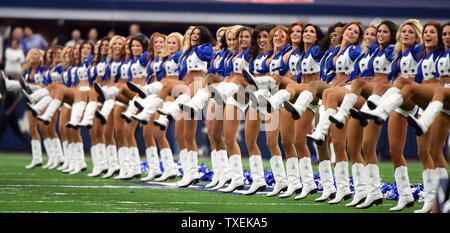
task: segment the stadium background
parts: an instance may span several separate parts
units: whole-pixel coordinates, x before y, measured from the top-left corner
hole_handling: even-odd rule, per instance
[[[183,34],[189,25],[206,25],[214,34],[220,26],[239,24],[254,26],[259,23],[284,24],[300,21],[318,25],[326,32],[327,27],[338,21],[344,22],[361,21],[366,27],[374,18],[389,19],[398,24],[409,18],[418,18],[423,24],[431,20],[441,23],[449,22],[450,2],[447,0],[379,0],[375,1],[327,0],[226,0],[219,1],[209,0],[168,0],[162,1],[152,0],[59,0],[0,0],[0,32],[4,32],[8,26],[12,28],[30,26],[34,32],[42,35],[49,43],[54,42],[62,45],[70,39],[71,30],[78,28],[81,32],[82,38],[86,38],[89,29],[94,27],[98,30],[99,38],[103,37],[109,30],[114,30],[116,34],[128,35],[129,26],[133,23],[140,24],[141,32],[149,36],[154,32],[158,32],[166,34],[177,31]],[[17,138],[9,127],[1,136],[0,145],[0,152],[25,152],[31,150]],[[203,121],[199,121],[197,132],[197,141],[200,155],[209,155],[209,146]],[[377,151],[381,159],[390,159],[388,146],[386,123],[383,127],[377,147]],[[417,145],[413,131],[410,127],[404,153],[406,158],[417,158]],[[25,132],[27,126],[25,101],[22,100],[19,107],[19,124]],[[243,155],[247,155],[243,123],[238,135],[238,140]],[[173,122],[171,122],[167,135],[175,155],[178,151],[174,138]],[[142,135],[142,128],[138,127],[136,134],[141,155],[145,150]],[[90,143],[88,129],[82,129],[85,151],[89,151]],[[258,145],[265,145],[265,133],[261,130],[258,140]],[[268,158],[270,154],[266,146],[260,146],[264,158]],[[0,115],[4,114],[3,103],[0,103]],[[309,144],[314,159],[315,150]],[[444,150],[446,158],[446,146]]]

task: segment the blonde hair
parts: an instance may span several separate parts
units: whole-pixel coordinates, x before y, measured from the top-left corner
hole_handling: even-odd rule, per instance
[[[113,58],[113,49],[112,49],[114,42],[118,39],[122,39],[124,43],[123,45],[124,47],[123,53],[125,53],[121,56],[124,56],[125,54],[126,38],[122,36],[118,35],[116,35],[112,37],[109,43],[109,48],[107,58],[109,59]]]
[[[220,32],[224,30],[225,30],[226,33],[227,27],[223,26],[224,27],[220,27],[216,32],[216,40],[217,38],[218,37]]]
[[[66,53],[71,49],[72,49],[72,46],[67,46],[63,48],[61,55],[61,62],[63,65],[63,67],[67,67],[71,65],[68,63],[72,61],[68,61],[67,61],[65,57]],[[71,53],[68,54],[71,56],[71,60],[73,59]]]
[[[42,50],[34,48],[31,48],[27,54],[26,58],[26,62],[22,67],[20,74],[22,74],[31,67],[31,60],[30,62],[31,57],[31,53],[34,51],[38,51],[40,55],[39,64],[39,65],[43,65],[44,61],[44,56],[45,52]]]
[[[234,26],[227,27],[226,32],[225,30],[225,35],[224,35],[226,40],[228,39],[228,35],[230,32],[234,34],[236,37],[235,39],[237,40],[238,39],[237,37],[237,33],[240,28],[244,26],[241,25],[232,25]],[[229,52],[230,51],[234,51],[238,48],[238,44],[237,43],[235,48],[228,47]]]
[[[165,57],[169,56],[168,46],[168,42],[169,38],[173,38],[172,37],[176,38],[177,41],[179,45],[179,50],[181,50],[182,46],[183,39],[183,35],[181,33],[177,32],[172,32],[166,37],[164,45],[164,50],[161,54],[160,57]]]
[[[375,19],[371,21],[369,25],[365,30],[366,33],[369,28],[374,28],[377,34],[377,29],[380,24],[381,24],[382,20],[383,19],[377,18],[375,18]],[[362,50],[366,53],[368,50],[368,46],[365,45],[364,41],[362,41],[361,46]]]
[[[405,25],[408,25],[412,26],[416,34],[416,42],[417,44],[421,44],[423,43],[423,39],[422,35],[423,31],[423,27],[418,19],[409,19],[404,22],[404,23],[400,25],[399,30],[397,30],[396,37],[396,41],[397,41],[394,47],[394,54],[395,54],[399,53],[402,49],[402,42],[400,41],[400,37],[402,29]]]

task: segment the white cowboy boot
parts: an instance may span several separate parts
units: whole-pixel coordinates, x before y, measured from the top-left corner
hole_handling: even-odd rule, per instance
[[[348,202],[345,206],[349,207],[353,207],[358,205],[364,202],[366,197],[367,197],[368,182],[369,176],[367,168],[366,170],[363,164],[359,163],[354,163],[352,166],[352,173],[354,188],[354,194],[353,199],[349,204]]]
[[[435,177],[435,169],[427,169],[422,172],[423,183],[424,187],[423,191],[424,203],[422,209],[418,210],[415,210],[414,213],[428,213],[431,211],[433,204],[434,199],[436,195],[437,185],[437,181],[438,181]]]
[[[79,126],[83,127],[87,127],[88,129],[92,128],[94,116],[97,109],[98,103],[97,101],[89,101],[84,112],[84,115],[81,122],[80,121]]]
[[[282,107],[284,102],[289,101],[291,96],[289,92],[283,89],[281,90],[280,90],[268,99],[263,95],[259,95],[259,102],[257,103],[267,103],[267,112],[270,113],[280,110]]]
[[[162,182],[160,181],[165,181],[169,179],[173,179],[177,176],[177,171],[176,166],[174,162],[172,151],[170,148],[165,148],[160,150],[160,152],[161,160],[163,164],[164,172],[160,177],[155,179],[155,181]]]
[[[433,122],[435,118],[443,108],[443,103],[439,101],[433,101],[429,103],[427,107],[424,111],[419,119],[416,118],[412,116],[408,116],[407,118],[409,123],[412,127],[414,127],[416,135],[418,136],[422,135],[427,132],[429,128]]]
[[[331,122],[335,123],[337,127],[341,129],[345,125],[345,121],[349,114],[350,109],[353,107],[359,97],[355,94],[353,93],[349,93],[347,94],[346,94],[340,106],[338,111],[335,115],[331,115],[329,118]]]
[[[23,92],[26,99],[27,100],[31,103],[34,104],[40,101],[43,97],[48,96],[50,95],[49,91],[45,88],[42,88],[38,89],[31,94],[27,94],[24,90]]]
[[[308,105],[312,102],[314,98],[313,94],[309,91],[305,90],[306,91],[301,92],[298,97],[294,104],[292,104],[288,101],[285,101],[284,104],[285,109],[291,113],[293,118],[295,120],[299,119],[306,109]]]
[[[335,178],[337,189],[336,195],[334,199],[328,202],[328,204],[337,204],[341,202],[342,200],[346,200],[352,197],[352,193],[349,187],[349,185],[348,162],[346,161],[342,161],[335,164]]]
[[[161,98],[154,96],[149,96],[146,98],[152,98],[152,100],[139,114],[130,116],[135,120],[136,120],[140,121],[143,125],[147,124],[149,119],[156,111],[159,106],[164,102]]]
[[[227,150],[223,149],[216,152],[216,157],[218,166],[218,170],[217,174],[219,178],[219,183],[215,186],[211,188],[214,190],[218,190],[222,188],[223,188],[226,183],[231,182],[231,173],[228,155],[227,154]]]
[[[270,160],[269,160],[273,175],[275,181],[275,185],[272,192],[269,193],[265,196],[270,197],[278,195],[281,191],[283,191],[287,190],[288,184],[286,176],[286,173],[283,164],[282,156],[280,155],[274,155],[276,156],[272,156]]]
[[[35,117],[39,115],[50,103],[52,99],[50,96],[45,96],[34,105],[29,103],[27,103],[27,106],[32,113]]]
[[[85,162],[85,158],[83,146],[83,143],[79,142],[74,144],[75,164],[74,169],[74,170],[68,173],[71,175],[77,174],[80,172],[86,169],[87,166]]]
[[[307,138],[313,140],[316,144],[321,145],[323,144],[328,133],[329,128],[331,123],[329,116],[335,114],[336,110],[331,108],[327,108],[319,117],[319,121],[315,128],[313,133],[311,134],[307,134]]]
[[[32,141],[31,139],[31,144],[32,160],[30,164],[26,166],[26,169],[30,169],[42,165],[42,153],[41,144],[40,140],[37,140],[33,139]]]
[[[64,161],[63,165],[57,168],[57,170],[62,171],[68,168],[69,166],[69,162],[70,158],[68,150],[68,142],[69,141],[65,140],[62,142],[62,146],[64,157]]]
[[[75,160],[74,147],[75,143],[68,143],[67,148],[67,154],[68,166],[67,168],[62,170],[63,173],[68,173],[74,170],[75,166]]]
[[[117,152],[119,163],[120,168],[119,175],[116,176],[112,179],[119,180],[126,178],[129,171],[130,162],[128,160],[128,147],[124,146],[123,147],[119,147]]]
[[[119,95],[120,90],[116,87],[114,86],[109,87],[107,86],[100,86],[96,81],[94,84],[94,88],[97,93],[99,94],[99,98],[102,100],[106,100],[114,98]]]
[[[305,157],[299,160],[300,177],[301,176],[303,186],[302,191],[299,196],[295,196],[295,200],[300,200],[307,197],[310,194],[316,193],[318,189],[317,186],[314,181],[314,176],[312,168],[311,159],[310,157]]]
[[[261,155],[254,155],[249,157],[249,159],[251,174],[253,181],[250,188],[245,192],[242,194],[247,195],[251,195],[257,193],[255,192],[264,191],[266,188],[266,183],[264,177],[264,170]]]
[[[235,191],[236,189],[240,190],[244,188],[244,181],[242,163],[241,156],[240,154],[236,154],[229,157],[230,168],[231,172],[231,177],[232,179],[230,184],[225,188],[218,190],[226,193]]]
[[[47,163],[43,166],[42,167],[43,169],[47,169],[51,166],[53,165],[55,158],[54,153],[54,149],[52,141],[53,140],[49,138],[45,138],[43,141],[44,146],[46,153],[48,157]]]
[[[106,124],[108,118],[110,114],[114,108],[115,104],[115,100],[113,99],[108,99],[110,100],[105,100],[102,107],[100,111],[98,110],[95,111],[95,116],[99,118],[100,119],[102,124]]]
[[[57,168],[60,164],[64,162],[64,154],[60,139],[57,137],[58,138],[53,138],[51,141],[53,147],[54,155],[54,162],[52,166],[48,167],[48,169],[53,169]]]
[[[88,176],[92,177],[96,177],[100,175],[104,172],[108,170],[107,157],[106,147],[104,143],[100,143],[95,145],[94,144],[95,148],[94,154],[96,154],[96,162],[95,164],[93,159],[93,168],[92,173],[88,174]]]
[[[206,185],[205,184],[205,188],[211,188],[217,185],[219,181],[219,177],[218,172],[219,168],[218,164],[218,160],[216,154],[217,151],[215,149],[211,151],[211,162],[213,173],[213,175],[211,179],[211,182]]]
[[[301,182],[300,181],[300,177],[299,162],[298,158],[295,157],[287,159],[286,164],[287,177],[288,185],[287,191],[286,191],[279,195],[280,198],[286,198],[291,196],[295,193],[301,193],[301,191],[303,186]]]
[[[385,93],[380,97],[376,95],[370,95],[374,97],[369,97],[367,101],[367,102],[369,109],[373,110],[377,108],[378,105],[386,100],[386,98],[393,94],[396,94],[400,92],[400,91],[401,90],[394,86],[385,91]]]
[[[140,178],[142,172],[141,171],[140,158],[139,151],[137,147],[129,147],[128,149],[129,163],[130,161],[129,167],[129,171],[127,175],[124,179]],[[159,161],[158,163],[158,168],[159,166]]]
[[[198,112],[202,110],[204,106],[209,99],[209,93],[204,89],[199,89],[195,94],[187,103],[183,104],[181,104],[180,108],[185,112],[191,113],[190,114],[191,119],[193,119]]]
[[[379,168],[377,164],[367,164],[365,167],[366,171],[368,174],[368,181],[367,196],[364,202],[364,203],[357,205],[356,208],[361,209],[368,208],[372,206],[373,205],[379,205],[381,204],[383,200],[383,196],[381,192],[381,186]]]
[[[38,119],[42,121],[46,124],[49,124],[55,113],[59,108],[61,105],[61,100],[57,99],[52,99],[47,108],[43,114],[37,117]]]
[[[179,96],[172,102],[165,102],[165,103],[162,108],[157,109],[158,113],[162,114],[167,116],[169,120],[175,120],[177,116],[177,115],[181,110],[179,106],[181,105],[179,104],[184,104],[188,102],[191,98],[190,96],[186,94],[183,94]]]
[[[66,123],[66,125],[67,127],[76,128],[78,127],[80,121],[86,107],[87,103],[84,101],[79,101],[81,102],[77,102],[72,105],[72,109],[71,114],[70,121]]]
[[[381,124],[385,122],[390,113],[400,106],[403,102],[403,97],[399,94],[396,93],[389,96],[382,102],[380,102],[380,103],[376,109],[371,112],[372,117],[371,118],[375,120],[376,123],[380,125]]]
[[[318,198],[314,200],[317,202],[323,202],[327,200],[329,199],[327,198],[334,198],[336,194],[336,187],[334,186],[334,182],[333,175],[331,167],[331,161],[329,160],[324,160],[319,163],[318,168],[321,182],[322,190],[323,188],[322,195]]]
[[[200,178],[198,171],[198,152],[196,151],[188,151],[186,154],[185,159],[187,166],[186,171],[184,172],[187,176],[186,175],[186,179],[182,180],[178,185],[179,188],[187,187],[190,185],[195,184],[199,182]],[[183,178],[185,177],[183,174]]]
[[[109,167],[107,173],[101,178],[108,178],[117,173],[121,170],[120,169],[117,151],[116,145],[109,145],[107,146],[106,147],[106,151],[108,162]]]
[[[146,155],[149,168],[147,177],[141,179],[141,181],[149,181],[153,179],[161,176],[160,162],[157,151],[157,147],[150,147],[146,149]]]
[[[179,151],[179,159],[181,166],[182,174],[182,179],[175,183],[178,187],[181,184],[185,183],[185,180],[187,180],[189,175],[189,173],[187,172],[189,169],[189,164],[187,160],[188,152],[188,150],[187,149],[183,149]]]
[[[411,190],[410,185],[407,168],[406,166],[400,166],[395,169],[394,174],[396,184],[399,195],[399,198],[397,206],[390,208],[389,211],[401,211],[403,208],[408,207],[408,208],[414,205],[414,199]]]

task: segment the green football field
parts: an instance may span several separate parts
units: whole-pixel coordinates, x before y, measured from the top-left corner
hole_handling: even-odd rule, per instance
[[[137,178],[128,181],[88,177],[92,167],[90,157],[86,155],[87,170],[75,175],[64,174],[60,171],[43,169],[39,167],[29,170],[24,168],[32,160],[30,155],[12,155],[0,154],[0,212],[5,213],[389,213],[388,209],[396,205],[396,201],[384,200],[382,205],[362,210],[345,206],[351,199],[336,205],[330,205],[326,202],[318,203],[313,201],[321,194],[314,194],[302,200],[294,200],[294,196],[284,199],[277,197],[267,197],[263,195],[255,195],[249,196],[223,193],[204,189],[205,181],[191,188],[178,188],[173,184],[182,177],[162,184],[156,182],[144,183]],[[408,170],[411,184],[422,183],[422,164],[417,161],[408,161]],[[394,184],[392,162],[381,162],[380,166],[382,182]],[[400,213],[410,213],[422,207],[423,203],[416,201],[413,207],[405,209]],[[199,164],[203,163],[211,168],[210,160],[206,158],[200,158]],[[248,159],[243,159],[244,170],[249,170]],[[265,159],[264,164],[265,170],[270,170],[269,162]],[[313,165],[314,172],[318,171],[317,165]],[[348,168],[351,176],[351,162]],[[141,157],[141,161],[145,161],[145,157]]]

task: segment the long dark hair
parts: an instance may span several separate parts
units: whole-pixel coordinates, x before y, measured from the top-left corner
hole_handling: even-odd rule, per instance
[[[320,48],[324,48],[326,51],[331,45],[331,43],[330,38],[332,33],[334,32],[335,28],[340,27],[344,27],[345,25],[345,24],[341,22],[337,22],[329,27],[328,28],[327,33],[323,39],[319,42],[319,46]]]
[[[259,47],[258,42],[257,42],[260,37],[260,33],[264,31],[266,31],[268,34],[274,27],[274,25],[264,24],[260,24],[255,27],[253,32],[252,35],[251,45],[248,54],[249,58],[254,58],[258,55]]]
[[[321,48],[320,43],[325,37],[325,36],[322,30],[317,25],[311,24],[306,24],[302,29],[302,35],[301,40],[299,45],[298,54],[301,54],[304,50],[304,45],[303,36],[305,31],[307,27],[311,26],[314,27],[314,28],[316,32],[316,40],[315,45],[319,45],[320,50],[321,52],[325,52],[328,48],[329,47],[322,47]]]
[[[431,21],[427,23],[423,26],[423,31],[425,32],[425,28],[429,26],[434,26],[438,33],[438,43],[436,47],[434,48],[438,53],[442,51],[443,51],[444,47],[442,39],[442,28],[441,24],[438,23],[433,21]],[[425,49],[423,50],[424,54],[426,52]],[[425,33],[424,34],[423,32],[422,37],[423,37]]]
[[[215,40],[212,34],[208,28],[204,26],[200,25],[201,26],[195,26],[195,27],[191,32],[191,37],[189,38],[192,38],[192,34],[193,34],[195,30],[199,29],[200,31],[200,40],[199,45],[201,45],[207,43],[211,43],[212,46],[214,46],[214,42]],[[183,56],[183,57],[190,53],[194,48],[189,41],[189,47]]]
[[[380,45],[383,49],[383,51],[390,45],[395,45],[396,41],[396,36],[398,28],[396,24],[389,20],[383,20],[378,26],[376,30],[377,30],[377,34],[381,25],[385,25],[387,26],[389,30],[391,35],[390,36],[390,40],[387,42],[381,45],[378,44],[378,41],[377,43],[379,47]]]
[[[108,48],[109,46],[109,42],[111,38],[107,37],[103,37],[103,38],[99,40],[101,41],[99,47],[97,49],[97,56],[95,58],[94,64],[98,64],[103,58],[108,56],[108,54],[106,54],[106,55],[102,57],[101,52],[101,48],[104,41],[107,41],[108,43]]]
[[[130,42],[128,46],[130,51],[131,51],[133,41],[137,41],[141,44],[143,48],[143,52],[148,51],[149,39],[146,35],[142,34],[138,34],[138,35],[131,37]],[[130,56],[133,57],[132,52]]]

